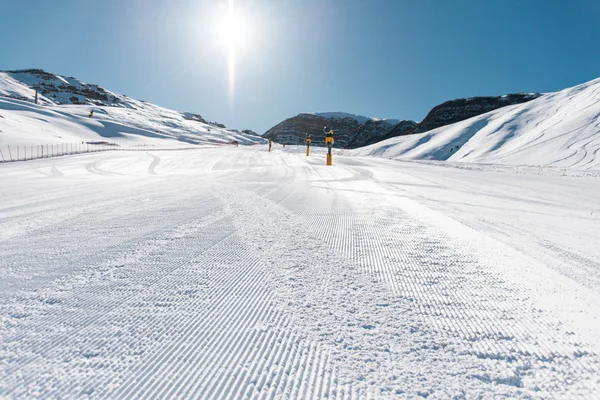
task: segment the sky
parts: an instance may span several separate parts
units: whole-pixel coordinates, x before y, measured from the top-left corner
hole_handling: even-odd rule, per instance
[[[342,111],[374,117],[421,120],[434,105],[456,98],[523,92],[551,92],[600,77],[600,2],[593,0],[175,0],[107,0],[99,1],[63,0],[0,0],[0,69],[40,68],[100,85],[113,91],[174,109],[199,113],[205,118],[238,129],[251,129],[261,134],[284,119],[302,112]]]

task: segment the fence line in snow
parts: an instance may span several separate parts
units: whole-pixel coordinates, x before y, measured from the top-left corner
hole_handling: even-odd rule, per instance
[[[169,147],[167,146],[156,146],[152,144],[142,143],[96,142],[83,142],[79,143],[67,142],[62,143],[30,145],[8,145],[0,146],[0,163],[20,161],[25,161],[69,155],[88,153],[111,151],[145,151],[156,150],[154,151],[199,149],[208,145],[213,146],[232,145],[229,143],[220,143],[196,145],[176,146]]]

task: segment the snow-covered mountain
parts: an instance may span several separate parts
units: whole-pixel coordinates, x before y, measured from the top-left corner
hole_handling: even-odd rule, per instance
[[[323,125],[332,128],[336,131],[336,147],[348,148],[353,149],[369,145],[390,138],[424,132],[473,117],[496,109],[516,104],[525,103],[541,96],[537,93],[520,93],[500,96],[495,96],[464,98],[447,101],[434,107],[421,122],[406,120],[373,118],[359,115],[341,112],[301,113],[296,116],[285,120],[268,130],[264,136],[279,142],[295,143],[304,140],[306,134],[310,134],[313,139],[313,143],[318,146],[324,144]]]
[[[583,169],[600,169],[600,78],[583,84],[556,92],[546,94],[534,100],[521,104],[504,107],[469,119],[423,133],[389,139],[354,151],[355,155],[373,155],[387,158],[421,160],[439,160],[517,165],[543,165]]]
[[[426,117],[411,130],[407,132],[400,126],[393,129],[385,139],[398,136],[398,129],[402,135],[407,134],[423,133],[437,128],[458,122],[480,115],[493,110],[517,104],[525,103],[541,96],[539,93],[517,93],[498,96],[482,96],[467,98],[461,98],[447,101],[436,106],[428,113]]]
[[[237,141],[241,144],[262,143],[266,140],[258,136],[232,129],[227,129],[221,124],[210,122],[197,114],[172,110],[143,101],[133,99],[92,84],[87,84],[73,77],[66,77],[36,69],[30,70],[0,72],[0,145],[44,144],[68,141],[91,141],[98,140],[151,142],[162,143],[168,141],[176,143],[224,143]],[[89,114],[92,109],[95,115],[90,119]],[[37,105],[35,103],[37,89]]]
[[[329,112],[325,113],[302,113],[281,122],[267,131],[263,136],[277,142],[298,143],[303,143],[307,134],[311,135],[313,146],[324,146],[324,133],[323,128],[334,129],[335,133],[335,147],[342,148],[355,148],[367,145],[381,139],[399,124],[399,120],[373,118],[352,114],[337,112]],[[407,131],[417,125],[412,121],[403,121]]]

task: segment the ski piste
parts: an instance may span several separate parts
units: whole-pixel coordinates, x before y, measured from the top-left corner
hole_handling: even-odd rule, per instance
[[[597,210],[599,187],[596,177],[556,175],[552,169],[500,169],[489,165],[459,166],[395,161],[343,155],[333,148],[333,166],[325,165],[327,148],[313,146],[307,158],[304,147],[273,145],[270,153],[267,145],[213,148],[184,151],[109,152],[0,164],[0,316],[0,397],[15,398],[363,398],[594,398],[599,391],[599,324],[600,254]]]

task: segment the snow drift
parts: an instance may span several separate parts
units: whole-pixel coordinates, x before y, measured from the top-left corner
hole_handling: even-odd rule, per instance
[[[505,107],[450,125],[420,134],[393,138],[353,151],[353,155],[370,155],[396,159],[429,160],[517,165],[542,165],[581,169],[600,169],[600,78],[589,82],[553,93],[549,93],[527,103]]]

